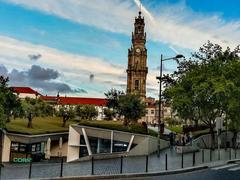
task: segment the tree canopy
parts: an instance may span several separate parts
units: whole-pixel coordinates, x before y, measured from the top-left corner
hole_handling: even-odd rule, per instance
[[[28,124],[27,126],[28,128],[32,128],[33,127],[32,122],[33,118],[36,117],[52,116],[54,112],[54,111],[53,107],[49,105],[40,99],[35,99],[26,97],[25,99],[21,101],[22,108],[23,110],[23,114],[28,120]]]
[[[113,89],[112,89],[106,93],[104,93],[106,97],[107,101],[107,106],[109,110],[106,110],[107,115],[111,115],[108,117],[112,118],[110,116],[116,117],[118,113],[119,116],[119,99],[121,95],[124,95],[124,92],[119,90]]]
[[[138,120],[146,114],[146,109],[145,111],[146,106],[144,102],[143,103],[139,95],[133,94],[127,94],[125,95],[121,95],[118,102],[119,105],[118,110],[120,114],[124,116],[124,125],[128,125],[131,122],[137,122],[137,120]]]
[[[214,145],[214,135],[215,119],[218,117],[225,117],[233,122],[240,122],[240,100],[240,60],[238,55],[240,51],[239,46],[232,52],[229,47],[223,51],[221,46],[208,42],[197,52],[193,54],[191,59],[178,62],[178,69],[173,74],[164,76],[165,89],[164,96],[172,105],[173,110],[177,112],[178,116],[185,120],[189,119],[194,121],[197,123],[199,121],[209,126],[213,142]]]
[[[66,122],[71,119],[73,119],[76,115],[75,109],[72,107],[67,107],[61,106],[63,107],[60,107],[57,113],[58,116],[61,117],[62,117],[62,127],[65,127],[66,126]]]
[[[7,77],[1,76],[0,77],[0,122],[0,127],[4,128],[7,121],[10,121],[10,117],[13,115],[17,114],[20,110],[21,107],[20,102],[20,101],[15,94],[13,94],[12,88],[8,87],[8,83],[9,79]]]
[[[114,115],[118,114],[119,117],[122,116],[124,117],[124,125],[126,125],[126,126],[131,122],[135,122],[145,115],[146,111],[145,110],[146,107],[144,102],[143,102],[138,94],[125,94],[123,93],[125,92],[114,89],[111,89],[111,90],[106,93],[105,93],[107,101],[107,106],[109,109],[110,110],[105,110],[107,117],[105,118],[111,119]]]
[[[92,120],[97,117],[98,113],[96,109],[93,105],[78,105],[76,108],[76,115],[81,119],[88,120]]]

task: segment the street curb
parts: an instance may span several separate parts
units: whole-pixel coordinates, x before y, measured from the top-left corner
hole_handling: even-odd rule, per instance
[[[209,168],[207,167],[209,166],[195,166],[197,167],[192,167],[181,169],[174,170],[170,171],[150,172],[151,173],[130,173],[124,174],[106,175],[99,175],[77,176],[67,177],[49,178],[45,178],[41,180],[76,180],[80,180],[105,179],[112,179],[127,178],[144,177],[158,176],[165,175],[177,174],[189,172],[205,169]]]
[[[235,160],[231,160],[227,161],[227,164],[238,162],[240,161],[240,159],[233,159]]]

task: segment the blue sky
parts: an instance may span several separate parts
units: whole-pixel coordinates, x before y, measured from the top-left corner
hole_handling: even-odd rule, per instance
[[[32,0],[0,0],[0,73],[10,76],[10,85],[23,86],[30,86],[44,94],[55,95],[59,90],[61,95],[95,97],[104,97],[104,93],[111,88],[126,90],[127,51],[131,44],[131,33],[133,29],[134,18],[137,14],[139,9],[139,0],[44,0],[40,1]],[[224,47],[229,46],[233,48],[239,44],[240,28],[239,1],[213,0],[142,0],[142,9],[146,25],[149,73],[147,80],[147,95],[157,97],[158,85],[155,79],[158,73],[160,54],[169,57],[180,53],[188,57],[208,40],[220,44]],[[166,62],[165,67],[165,74],[173,71],[176,67],[175,62]],[[34,55],[41,55],[36,58],[29,58]],[[31,73],[35,70],[35,76]]]

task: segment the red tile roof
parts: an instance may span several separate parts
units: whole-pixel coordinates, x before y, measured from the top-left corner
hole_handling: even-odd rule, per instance
[[[107,102],[107,100],[102,98],[91,98],[75,97],[64,97],[48,96],[43,96],[39,97],[43,100],[48,101],[55,101],[59,103],[57,104],[66,105],[77,105],[84,104],[100,106],[106,106]]]
[[[47,101],[57,101],[58,98],[55,96],[40,96],[40,99]]]
[[[40,95],[40,93],[38,93],[38,92],[34,90],[29,87],[11,87],[13,88],[13,92],[18,93],[22,93],[33,94]]]

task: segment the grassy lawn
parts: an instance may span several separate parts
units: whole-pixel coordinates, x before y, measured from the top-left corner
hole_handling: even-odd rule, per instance
[[[66,123],[66,127],[61,127],[62,123],[62,118],[56,117],[35,117],[37,118],[33,118],[32,124],[33,122],[33,128],[27,128],[27,123],[28,123],[27,119],[22,119],[16,118],[18,119],[12,119],[11,122],[7,123],[6,125],[6,129],[10,132],[15,132],[25,134],[42,134],[46,133],[63,132],[68,132],[68,128],[69,124],[77,123],[73,121],[69,121]]]
[[[146,134],[144,128],[141,124],[134,124],[130,125],[127,127],[123,126],[122,122],[118,121],[107,121],[103,120],[99,121],[95,120],[88,120],[74,121],[72,120],[67,122],[65,127],[61,127],[62,123],[62,118],[56,117],[37,117],[33,119],[33,128],[27,128],[27,123],[28,123],[27,119],[12,119],[11,122],[10,122],[6,124],[6,129],[10,132],[33,135],[38,134],[50,133],[63,132],[68,132],[68,128],[70,124],[76,124],[94,127],[117,130],[122,131],[134,133]],[[153,136],[157,136],[157,133],[153,131],[149,130],[149,135]]]
[[[204,130],[193,131],[192,134],[195,139],[196,138],[202,135],[207,134],[209,133],[209,129],[206,129]],[[168,129],[177,133],[183,133],[183,128],[180,126],[173,126],[171,127],[167,127]]]
[[[179,125],[175,126],[172,126],[170,128],[170,126],[166,128],[174,132],[179,133],[183,133],[183,128]]]

